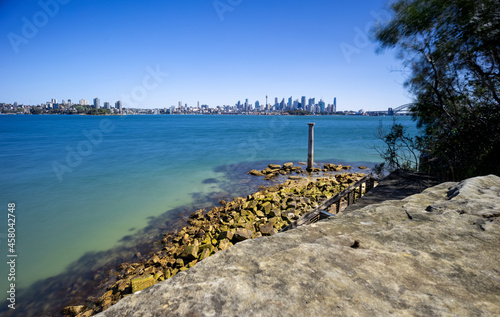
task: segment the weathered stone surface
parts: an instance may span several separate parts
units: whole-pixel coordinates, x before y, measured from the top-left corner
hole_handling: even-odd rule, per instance
[[[470,179],[460,183],[444,183],[402,200],[385,201],[343,214],[331,219],[268,237],[244,241],[199,263],[187,272],[183,272],[140,293],[126,297],[99,316],[348,316],[500,316],[500,179],[497,175]]]

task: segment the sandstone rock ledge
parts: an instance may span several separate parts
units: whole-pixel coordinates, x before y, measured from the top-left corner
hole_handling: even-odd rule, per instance
[[[273,236],[244,241],[199,263],[189,270],[139,293],[127,297],[98,316],[346,316],[500,316],[500,177],[491,175],[471,179],[458,183],[444,183],[402,200],[385,202],[369,206],[311,225]]]

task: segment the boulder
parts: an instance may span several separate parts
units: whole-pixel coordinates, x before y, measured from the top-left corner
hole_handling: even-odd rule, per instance
[[[154,276],[150,275],[148,277],[132,279],[131,281],[132,293],[134,293],[145,289],[152,286],[156,283]]]
[[[254,169],[255,170],[251,170],[248,174],[256,176],[264,176],[264,174],[263,173],[259,171]]]
[[[232,239],[234,235],[234,233],[230,231],[223,231],[219,236],[219,240],[228,239],[228,240],[232,240]]]
[[[194,242],[186,247],[185,247],[181,257],[187,260],[188,261],[192,261],[198,258],[198,256],[199,244],[197,240],[194,240]]]
[[[288,162],[283,165],[283,169],[291,169],[293,168],[293,164],[292,162]]]
[[[76,316],[85,310],[85,306],[81,305],[77,305],[79,306],[68,306],[63,309],[63,314],[66,315],[72,316]]]
[[[276,231],[272,223],[268,222],[264,224],[261,224],[260,227],[260,231],[262,235],[267,236],[273,235]]]
[[[225,250],[229,248],[233,245],[228,239],[224,239],[219,242],[219,249],[221,250]]]
[[[207,248],[203,249],[203,250],[199,256],[199,259],[200,261],[210,256],[211,252],[210,248]]]
[[[237,228],[235,233],[234,235],[234,239],[237,241],[243,241],[249,239],[251,239],[252,235],[253,232],[251,230],[244,228]]]
[[[262,204],[260,209],[267,215],[271,210],[272,206],[270,202],[266,202]]]
[[[269,164],[268,167],[269,168],[273,170],[281,169],[281,165],[275,164]]]

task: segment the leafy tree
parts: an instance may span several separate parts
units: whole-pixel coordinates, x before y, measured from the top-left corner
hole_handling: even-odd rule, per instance
[[[291,115],[303,116],[306,115],[311,115],[312,113],[308,111],[300,109],[295,109],[297,110],[288,110],[287,113]]]
[[[423,153],[427,159],[422,161],[422,169],[435,173],[444,178],[456,179],[489,173],[500,173],[500,36],[500,0],[399,0],[392,4],[393,18],[389,23],[376,29],[375,36],[381,45],[381,50],[388,48],[397,48],[404,64],[412,71],[405,85],[415,97],[415,103],[411,110],[420,127],[424,127],[423,144]]]
[[[31,114],[42,114],[43,112],[42,108],[40,107],[32,107],[30,111]]]
[[[390,171],[398,169],[419,170],[419,158],[420,140],[416,137],[411,137],[407,131],[407,128],[400,123],[399,124],[395,117],[389,132],[385,131],[381,120],[377,131],[376,136],[385,143],[385,147],[375,147],[375,149],[384,160],[384,162],[375,166],[375,172],[380,175],[384,173],[385,170]]]

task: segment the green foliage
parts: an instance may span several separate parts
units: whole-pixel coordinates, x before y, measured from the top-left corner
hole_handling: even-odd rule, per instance
[[[406,85],[415,98],[415,104],[411,109],[420,127],[424,127],[424,134],[421,139],[424,155],[421,164],[421,169],[439,175],[443,178],[458,179],[489,173],[500,174],[500,111],[500,4],[498,0],[400,0],[391,5],[395,15],[388,25],[380,27],[376,30],[376,38],[381,44],[381,48],[398,48],[402,59],[411,72]]]
[[[102,115],[109,114],[111,113],[109,109],[99,108],[100,109],[92,108],[86,111],[88,112],[85,112],[89,115]]]
[[[287,113],[291,115],[302,115],[300,116],[307,115],[311,115],[311,112],[304,110],[296,109],[298,110],[288,110]]]
[[[375,167],[375,172],[381,176],[385,171],[393,171],[397,169],[418,170],[419,168],[419,149],[420,143],[418,138],[414,138],[409,135],[407,131],[407,127],[405,127],[394,119],[394,120],[389,132],[385,131],[381,120],[377,132],[377,137],[385,142],[385,147],[374,147],[385,161]]]
[[[40,107],[32,107],[30,111],[31,114],[42,114],[43,112],[42,108]]]

